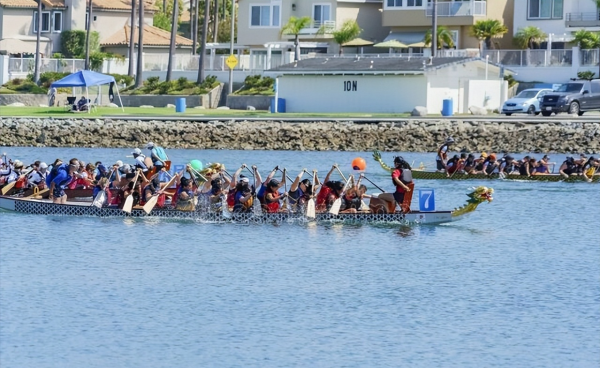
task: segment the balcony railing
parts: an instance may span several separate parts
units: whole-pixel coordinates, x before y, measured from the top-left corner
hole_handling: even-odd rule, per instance
[[[466,16],[483,16],[487,15],[487,1],[472,1],[468,2],[462,1],[450,1],[448,2],[437,2],[437,16],[443,17]],[[428,16],[432,16],[433,12],[433,8],[432,4],[429,4],[425,14]]]
[[[580,53],[580,64],[583,66],[595,66],[600,65],[600,50],[596,49],[591,49],[593,50],[581,50]]]
[[[322,34],[330,34],[334,31],[336,26],[336,22],[332,20],[322,21],[317,21],[313,20],[311,24],[306,28],[302,29],[299,34],[302,35],[314,35],[322,29]]]
[[[489,61],[507,66],[515,66],[522,67],[526,66],[531,67],[549,67],[547,66],[558,67],[571,66],[573,53],[572,50],[494,50],[487,50],[483,52],[482,58],[489,56]]]
[[[600,9],[596,12],[567,13],[565,22],[567,27],[600,27]]]

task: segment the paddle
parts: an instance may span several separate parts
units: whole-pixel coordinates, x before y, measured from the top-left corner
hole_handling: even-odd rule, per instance
[[[344,186],[343,190],[339,197],[335,200],[332,206],[329,211],[329,213],[336,215],[338,215],[341,207],[342,201],[342,199],[347,189],[350,182],[348,180]]]
[[[33,167],[26,172],[23,174],[22,174],[16,179],[10,183],[9,183],[2,188],[2,195],[4,195],[13,188],[18,181],[33,171]]]
[[[152,211],[156,204],[158,199],[159,195],[163,194],[164,190],[171,186],[173,182],[178,176],[177,174],[176,174],[172,176],[172,177],[163,188],[164,189],[160,190],[149,199],[143,207],[144,211],[148,214]]]
[[[287,175],[286,172],[286,168],[283,169],[284,181],[284,197],[282,207],[281,209],[287,211],[289,205],[288,200],[287,181],[289,180],[286,180]]]
[[[109,181],[108,179],[106,184],[98,194],[97,194],[92,203],[92,205],[98,208],[102,208],[102,207],[106,201],[107,194],[106,193],[106,189],[110,184],[110,179]],[[115,171],[114,167],[109,174],[108,177],[109,179]]]
[[[347,179],[343,174],[339,168],[337,164],[335,164],[335,167],[338,172],[344,181],[345,182],[347,182]]]
[[[311,191],[309,200],[307,204],[307,208],[306,217],[308,218],[312,218],[312,219],[316,218],[316,206],[314,197],[315,187],[315,179],[317,172],[316,170],[313,170]]]
[[[369,179],[366,176],[362,175],[362,178],[366,179],[367,181],[373,185],[383,193],[385,193],[385,191]]]
[[[262,207],[257,198],[256,194],[258,189],[256,186],[256,176],[254,172],[247,167],[246,168],[253,176],[254,180],[254,184],[253,205],[253,213],[258,216],[262,215]],[[252,166],[252,170],[256,170],[256,166]]]
[[[122,210],[127,213],[131,213],[133,205],[133,193],[135,189],[139,175],[139,168],[134,179],[132,190],[131,192],[126,199],[124,204]]]

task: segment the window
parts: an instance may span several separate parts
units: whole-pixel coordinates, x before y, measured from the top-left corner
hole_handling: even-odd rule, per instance
[[[459,30],[449,30],[450,34],[451,34],[454,45],[454,49],[458,49],[459,47]]]
[[[315,4],[313,8],[313,15],[314,27],[317,28],[321,27],[325,21],[327,21],[331,20],[331,5],[327,4]]]
[[[387,7],[423,7],[424,0],[387,0],[386,5],[387,3]]]
[[[251,27],[280,27],[280,5],[255,5],[251,7]]]
[[[53,12],[53,26],[52,28],[53,32],[61,32],[62,30],[62,12]]]
[[[50,32],[50,12],[42,12],[42,25],[41,32]],[[38,12],[34,10],[33,25],[33,29],[34,33],[37,33],[38,23]]]
[[[563,0],[529,0],[528,17],[530,19],[563,19]]]

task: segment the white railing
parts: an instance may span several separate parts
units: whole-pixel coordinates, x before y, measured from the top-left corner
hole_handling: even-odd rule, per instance
[[[594,50],[581,50],[580,53],[580,64],[583,66],[596,66],[600,64],[600,50],[596,49],[592,49]]]
[[[40,60],[40,72],[68,72],[72,73],[84,69],[85,61],[81,59],[47,59],[45,58]],[[35,58],[9,58],[8,69],[8,73],[28,73],[33,72],[35,65]]]
[[[489,55],[489,61],[507,66],[527,66],[531,67],[564,66],[572,66],[573,53],[572,50],[550,50],[552,51],[538,49],[536,50],[527,49],[527,50],[484,50],[482,56],[484,58]]]
[[[464,16],[483,16],[487,15],[487,1],[472,1],[468,2],[464,1],[449,1],[447,2],[437,2],[437,16],[443,17]],[[429,3],[426,12],[426,16],[432,16],[433,12],[433,5]]]
[[[320,31],[324,34],[330,34],[334,31],[336,26],[336,22],[332,20],[322,21],[317,21],[313,20],[309,26],[301,30],[299,34],[304,35],[311,34],[309,35],[315,34]]]

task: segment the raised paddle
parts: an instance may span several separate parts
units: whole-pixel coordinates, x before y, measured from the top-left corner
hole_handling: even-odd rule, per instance
[[[253,205],[253,213],[258,216],[262,215],[262,206],[258,200],[256,193],[257,193],[258,188],[256,188],[256,176],[253,171],[246,167],[246,168],[252,175],[254,179],[254,187],[253,202],[252,207]],[[257,166],[253,166],[252,169],[255,170]]]
[[[365,176],[363,174],[362,178],[363,178],[373,185],[383,193],[385,193],[385,191]]]
[[[144,211],[148,214],[152,211],[156,204],[158,199],[159,195],[163,194],[164,190],[171,186],[173,182],[178,176],[177,174],[176,174],[172,176],[172,177],[161,190],[160,190],[149,199],[143,207]]]
[[[122,210],[127,213],[131,213],[133,205],[133,193],[135,189],[139,175],[139,170],[138,170],[134,179],[132,190],[131,192],[126,199],[124,204]]]
[[[2,195],[4,195],[14,187],[17,182],[21,179],[26,176],[33,171],[33,167],[26,172],[23,174],[22,174],[15,180],[10,183],[9,183],[2,188]]]
[[[329,213],[336,215],[338,215],[341,207],[342,199],[347,189],[350,182],[348,180],[344,186],[343,190],[339,197],[335,200],[332,206],[329,211]]]
[[[312,181],[312,185],[311,190],[310,197],[307,204],[307,208],[306,217],[308,218],[312,218],[312,219],[316,218],[316,206],[314,197],[315,187],[315,179],[317,172],[316,170],[313,170]]]

